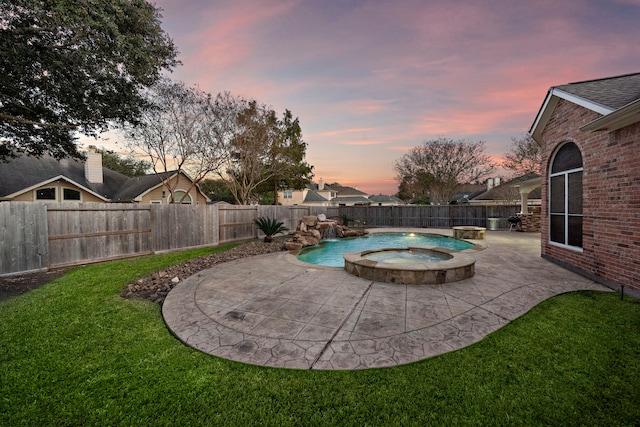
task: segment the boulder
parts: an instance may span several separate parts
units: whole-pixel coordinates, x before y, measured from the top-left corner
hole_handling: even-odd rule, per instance
[[[304,224],[309,227],[314,227],[317,225],[318,221],[318,217],[314,215],[308,215],[310,216],[305,216],[301,218],[301,223]]]
[[[337,222],[332,220],[328,220],[326,221],[320,221],[317,223],[316,228],[321,230],[333,228],[337,227]]]
[[[285,249],[288,250],[297,250],[295,251],[302,249],[303,245],[301,244],[303,243],[295,242],[292,240],[287,240],[284,245]]]

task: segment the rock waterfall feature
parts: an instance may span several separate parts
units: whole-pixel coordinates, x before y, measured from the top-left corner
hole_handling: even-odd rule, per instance
[[[348,237],[357,236],[361,236],[368,233],[364,230],[353,230],[343,225],[338,224],[337,220],[327,219],[325,215],[320,214],[319,216],[313,215],[305,216],[300,219],[295,232],[292,238],[286,240],[285,245],[285,249],[290,250],[299,250],[304,247],[314,245],[318,243],[323,239]]]

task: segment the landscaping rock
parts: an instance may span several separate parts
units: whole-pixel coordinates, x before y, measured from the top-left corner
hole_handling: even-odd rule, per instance
[[[280,251],[284,249],[283,239],[275,239],[270,244],[262,241],[254,241],[246,243],[224,252],[205,256],[187,261],[160,271],[126,286],[121,289],[120,295],[125,298],[149,300],[157,303],[162,304],[167,295],[178,283],[199,272],[221,263],[252,256]]]

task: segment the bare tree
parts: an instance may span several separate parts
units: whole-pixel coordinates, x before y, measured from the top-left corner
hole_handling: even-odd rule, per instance
[[[149,158],[154,172],[160,177],[171,196],[171,201],[180,203],[194,187],[210,173],[215,172],[223,162],[223,152],[219,143],[215,125],[215,113],[210,95],[192,87],[187,87],[184,83],[163,79],[147,93],[147,97],[152,106],[144,112],[141,124],[131,129],[129,133],[129,146],[134,149],[142,150]],[[188,190],[177,201],[174,195],[178,180],[171,181],[170,177],[177,172],[185,172],[192,180]]]
[[[517,176],[523,175],[530,172],[540,174],[541,170],[542,154],[539,146],[531,136],[526,135],[518,139],[512,136],[511,151],[503,155],[504,159],[502,166],[515,172]]]
[[[412,149],[395,163],[396,178],[399,182],[429,196],[435,204],[448,204],[461,184],[475,182],[490,173],[495,168],[489,156],[484,154],[485,142],[473,142],[465,140],[453,140],[441,137],[435,140],[425,141],[422,145]]]

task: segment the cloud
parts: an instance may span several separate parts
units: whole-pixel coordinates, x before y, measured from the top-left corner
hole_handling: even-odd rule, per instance
[[[157,0],[165,10],[163,21],[181,52],[184,66],[173,75],[214,94],[224,90],[261,101],[282,113],[286,107],[299,117],[308,146],[307,161],[328,180],[383,182],[393,179],[393,159],[426,140],[441,136],[487,141],[487,151],[496,156],[507,151],[511,136],[518,136],[529,128],[550,86],[640,71],[640,25],[640,1],[620,0],[609,2],[581,0],[562,2],[555,0],[531,0],[526,2],[433,0],[408,0],[400,2],[342,2],[254,0],[237,2]]]

